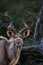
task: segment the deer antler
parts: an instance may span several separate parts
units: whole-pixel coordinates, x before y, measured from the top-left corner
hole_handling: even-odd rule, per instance
[[[27,26],[26,22],[23,21],[24,26],[28,28],[28,24]]]
[[[8,20],[9,18],[11,22],[12,21],[12,17],[8,15],[9,10],[8,12],[7,10],[7,12],[5,12],[4,16],[8,18]]]
[[[12,23],[13,21],[12,22],[12,17],[8,15],[9,10],[8,12],[7,10],[7,12],[5,12],[4,16],[5,16],[10,19],[10,24],[7,28],[7,29],[11,29],[14,30],[14,27]]]
[[[23,23],[25,27],[18,32],[20,33],[24,31],[30,27],[23,21]]]
[[[12,30],[10,29],[14,30],[14,27],[11,21],[10,24],[7,28],[8,29],[9,29]]]

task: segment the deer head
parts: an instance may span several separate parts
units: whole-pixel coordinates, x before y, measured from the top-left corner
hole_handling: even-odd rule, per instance
[[[7,29],[7,34],[10,38],[13,37],[14,37],[15,42],[16,44],[20,44],[23,43],[23,39],[27,38],[30,34],[30,31],[27,24],[24,22],[23,22],[25,27],[22,29],[17,33],[16,30],[12,24],[12,22],[9,23],[11,24],[7,27],[8,31]]]

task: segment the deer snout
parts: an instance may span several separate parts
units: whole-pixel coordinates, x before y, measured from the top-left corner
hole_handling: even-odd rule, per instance
[[[23,41],[22,38],[16,38],[15,41],[16,45],[19,47],[23,45]]]
[[[22,42],[21,39],[18,39],[16,40],[18,44]]]

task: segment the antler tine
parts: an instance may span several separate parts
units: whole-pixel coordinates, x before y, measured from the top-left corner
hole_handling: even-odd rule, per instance
[[[30,27],[26,24],[27,23],[23,21],[24,26],[27,28]]]
[[[9,10],[8,12],[7,10],[7,12],[5,12],[4,16],[8,17],[10,19],[10,23],[8,27],[6,28],[9,30],[15,31],[16,29],[14,27],[12,17],[8,15]]]
[[[8,10],[6,13],[5,11],[5,15],[8,16]]]
[[[8,17],[11,21],[12,19],[12,17],[8,15],[9,10],[8,12],[7,10],[7,12],[5,12],[4,16]]]
[[[25,27],[18,32],[20,33],[29,28],[29,27],[23,20],[23,23]]]
[[[7,28],[7,29],[14,30],[15,30],[14,25],[12,23],[12,21],[11,21],[8,27]]]

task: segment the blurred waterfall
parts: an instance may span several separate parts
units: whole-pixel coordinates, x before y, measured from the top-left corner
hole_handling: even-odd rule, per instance
[[[32,43],[37,45],[38,43],[38,34],[40,27],[41,21],[41,17],[43,14],[43,4],[42,4],[39,14],[39,16],[38,16],[35,28],[34,37],[34,43]]]

